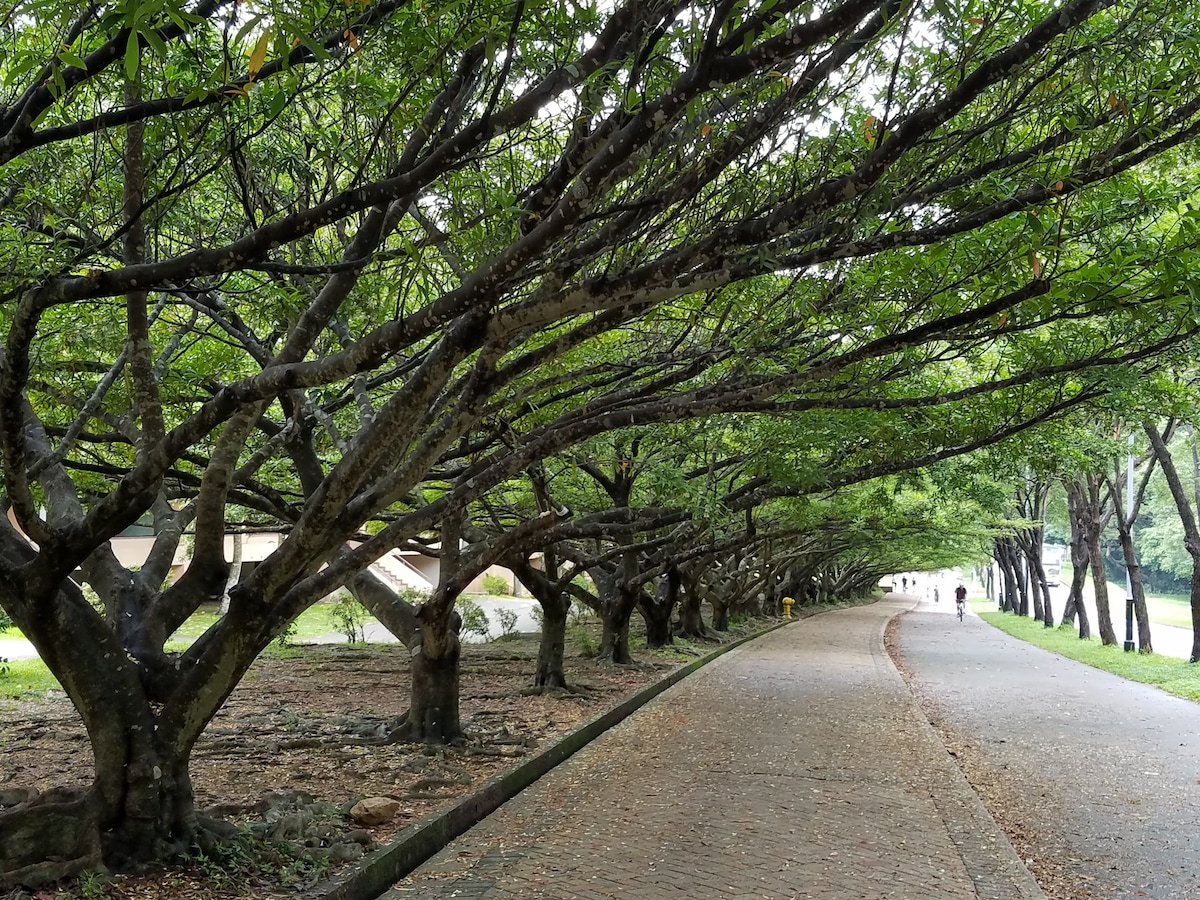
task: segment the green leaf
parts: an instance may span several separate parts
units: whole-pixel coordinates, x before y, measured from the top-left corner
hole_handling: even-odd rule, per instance
[[[131,32],[128,39],[125,55],[125,72],[128,79],[132,81],[136,79],[140,61],[140,45],[138,36],[136,32]]]
[[[142,33],[142,35],[160,58],[165,59],[168,55],[168,48],[155,29],[148,29]]]
[[[77,68],[86,70],[86,64],[83,59],[68,50],[64,50],[59,52],[59,57],[66,65]]]

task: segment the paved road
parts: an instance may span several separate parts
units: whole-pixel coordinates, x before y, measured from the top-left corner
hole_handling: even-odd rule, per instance
[[[730,653],[677,685],[563,764],[391,889],[388,900],[407,898],[637,898],[641,900],[728,898],[828,898],[832,900],[1034,900],[1043,896],[949,756],[882,647],[886,621],[917,601],[907,597],[821,615],[783,628]]]
[[[1078,897],[1112,898],[1145,897],[1166,900],[1200,897],[1200,706],[1062,658],[1012,638],[972,617],[960,623],[926,600],[899,621],[898,638],[903,660],[935,718],[959,736],[968,771],[991,783],[989,790],[1016,804],[1015,820],[1052,868],[1061,868]]]

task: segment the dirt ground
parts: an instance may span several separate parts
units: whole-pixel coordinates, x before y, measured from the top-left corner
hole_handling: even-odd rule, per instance
[[[391,822],[367,830],[378,844],[432,811],[450,803],[624,697],[716,645],[689,645],[640,653],[636,666],[616,667],[578,656],[567,657],[568,679],[580,693],[546,696],[529,694],[537,648],[536,637],[464,646],[461,691],[462,721],[470,739],[464,747],[431,750],[415,744],[371,744],[408,706],[409,677],[406,648],[398,645],[311,646],[259,659],[195,748],[191,770],[198,809],[242,824],[263,820],[264,798],[311,798],[345,810],[353,800],[379,796],[395,798],[402,806]],[[0,894],[1,899],[32,896],[39,900],[101,897],[164,900],[171,898],[299,897],[330,873],[327,865],[307,866],[285,853],[272,864],[225,857],[219,865],[212,859],[141,877],[125,877],[103,882],[93,879],[29,894]],[[69,700],[57,692],[50,696],[0,701],[0,789],[89,784],[92,778],[90,745]]]

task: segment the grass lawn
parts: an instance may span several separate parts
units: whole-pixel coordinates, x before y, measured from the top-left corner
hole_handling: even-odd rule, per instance
[[[1189,595],[1185,594],[1166,594],[1152,593],[1147,595],[1147,612],[1151,622],[1187,628],[1192,626]],[[1108,581],[1110,597],[1115,617],[1117,602],[1123,603],[1126,592],[1124,581]],[[1070,586],[1072,577],[1072,569],[1069,563],[1064,561],[1061,576],[1061,584]],[[1085,587],[1085,596],[1089,596],[1092,582],[1090,572]]]
[[[973,609],[987,622],[1016,637],[1066,657],[1131,680],[1156,686],[1170,693],[1192,700],[1200,700],[1200,666],[1180,659],[1158,655],[1145,655],[1125,652],[1120,645],[1103,646],[1098,639],[1080,640],[1075,630],[1070,626],[1048,629],[1034,619],[998,612],[989,600],[972,600]]]
[[[1148,614],[1152,623],[1158,623],[1191,629],[1192,625],[1190,602],[1190,598],[1183,593],[1178,595],[1147,595],[1146,601]]]
[[[0,698],[15,697],[32,693],[44,694],[48,690],[61,688],[58,682],[39,658],[0,662]],[[0,642],[0,658],[3,658],[3,642]]]
[[[335,608],[337,604],[333,602],[320,602],[305,610],[296,620],[296,627],[291,640],[302,641],[322,635],[342,633],[342,630],[335,617]],[[185,640],[197,638],[219,619],[219,604],[203,604],[172,636],[172,640]],[[374,618],[368,616],[366,621],[375,622]]]

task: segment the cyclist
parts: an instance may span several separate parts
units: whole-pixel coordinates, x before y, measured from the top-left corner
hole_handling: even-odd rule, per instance
[[[961,621],[964,614],[967,594],[967,590],[961,582],[955,590],[955,597],[957,613]]]

